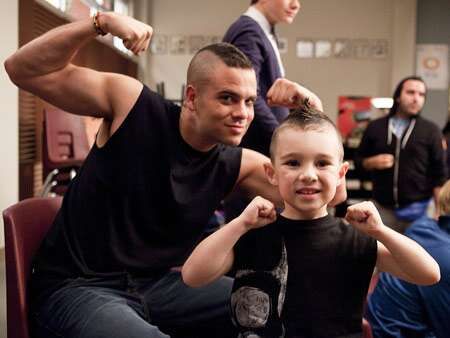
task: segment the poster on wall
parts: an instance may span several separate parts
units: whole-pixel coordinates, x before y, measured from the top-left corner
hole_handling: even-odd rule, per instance
[[[347,144],[351,142],[350,147],[357,147],[362,136],[362,134],[367,124],[371,118],[371,97],[365,96],[339,96],[338,101],[338,111],[337,126],[344,140]]]
[[[437,90],[447,90],[449,81],[448,76],[448,45],[442,44],[418,44],[417,46],[416,71],[417,75],[422,77],[427,85],[428,89]]]

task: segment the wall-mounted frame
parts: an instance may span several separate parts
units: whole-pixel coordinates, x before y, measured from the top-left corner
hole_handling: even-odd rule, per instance
[[[334,41],[333,48],[333,56],[337,58],[348,58],[352,57],[352,48],[351,41],[348,39],[337,39]]]
[[[332,44],[330,40],[319,40],[315,41],[315,57],[318,58],[328,58],[332,56]]]
[[[311,40],[298,39],[296,43],[296,56],[299,58],[313,58],[314,56],[314,42]]]
[[[279,38],[278,39],[278,49],[281,55],[287,53],[288,49],[288,39],[286,38],[281,37]]]
[[[372,58],[379,59],[383,59],[387,57],[388,55],[388,41],[384,39],[380,39],[376,40],[370,40],[370,57]]]
[[[182,35],[174,35],[170,36],[170,54],[180,55],[183,54],[187,54],[188,50],[188,45],[187,41],[188,41],[187,37]]]
[[[195,54],[196,52],[207,44],[207,38],[204,36],[200,35],[197,35],[193,36],[189,36],[189,50],[190,54]]]
[[[154,35],[151,40],[150,49],[152,54],[167,54],[168,52],[168,37],[165,35]]]
[[[352,44],[353,54],[354,58],[359,59],[366,59],[370,58],[371,54],[370,44],[368,39],[354,39],[356,40],[352,40]]]

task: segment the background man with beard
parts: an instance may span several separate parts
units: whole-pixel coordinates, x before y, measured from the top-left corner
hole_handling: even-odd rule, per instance
[[[384,222],[395,229],[402,232],[408,227],[411,222],[425,214],[430,198],[434,197],[436,203],[440,188],[446,179],[446,167],[442,142],[443,138],[441,131],[434,123],[420,116],[426,98],[426,87],[424,81],[419,77],[411,76],[401,80],[393,94],[394,103],[388,115],[373,121],[367,127],[356,155],[355,162],[356,166],[372,172],[373,185],[373,198]]]

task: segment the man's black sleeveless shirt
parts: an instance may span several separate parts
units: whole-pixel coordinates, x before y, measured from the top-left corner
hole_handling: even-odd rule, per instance
[[[240,148],[218,145],[208,152],[199,152],[190,147],[181,137],[179,129],[180,107],[164,100],[145,86],[135,104],[122,124],[103,147],[94,146],[65,195],[62,206],[34,261],[33,280],[35,293],[54,287],[67,278],[113,276],[126,272],[142,276],[149,276],[182,264],[201,236],[209,218],[226,194],[230,192],[237,180],[240,168],[242,152]]]

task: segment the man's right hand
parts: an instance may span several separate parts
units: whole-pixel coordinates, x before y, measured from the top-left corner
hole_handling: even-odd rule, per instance
[[[394,156],[391,154],[380,154],[378,155],[372,156],[364,159],[362,163],[364,168],[368,170],[382,170],[390,168],[394,165]]]
[[[312,107],[317,109],[323,111],[322,103],[318,96],[307,88],[302,86],[295,82],[288,80],[284,78],[278,78],[272,85],[267,94],[267,101],[270,106],[283,106],[289,108],[296,108],[300,106],[306,98]]]
[[[153,31],[152,27],[131,17],[112,12],[101,12],[98,17],[98,22],[101,29],[105,32],[122,39],[125,47],[137,55],[148,48]]]

